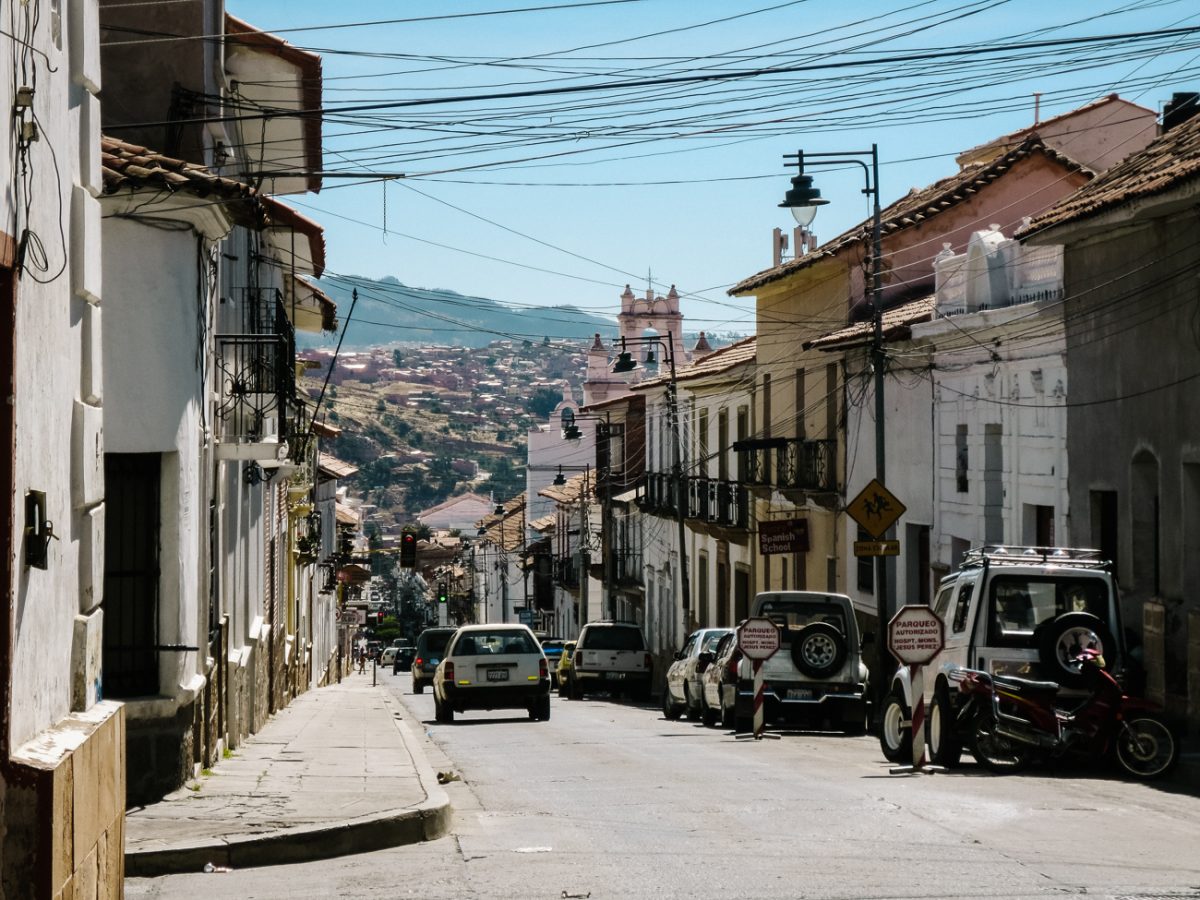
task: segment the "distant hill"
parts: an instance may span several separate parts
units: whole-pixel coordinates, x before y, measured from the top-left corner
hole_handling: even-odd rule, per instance
[[[408,287],[390,276],[381,280],[338,276],[321,279],[317,284],[336,302],[339,325],[344,324],[350,311],[353,290],[358,289],[358,300],[343,343],[343,349],[356,349],[400,343],[411,344],[483,347],[494,341],[506,338],[538,342],[548,336],[552,339],[587,340],[598,332],[607,341],[616,334],[616,322],[568,306],[516,308],[485,298],[465,296],[449,290]],[[336,343],[337,335],[300,333],[296,336],[300,347],[330,346]]]

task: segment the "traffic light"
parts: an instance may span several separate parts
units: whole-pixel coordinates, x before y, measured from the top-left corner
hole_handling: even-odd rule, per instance
[[[438,603],[446,603],[448,598],[448,592],[446,583],[443,582],[438,584]]]
[[[409,532],[402,534],[401,551],[401,568],[416,569],[416,534]]]

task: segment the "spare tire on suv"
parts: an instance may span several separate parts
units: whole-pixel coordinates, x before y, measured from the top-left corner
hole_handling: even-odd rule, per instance
[[[791,646],[792,659],[798,669],[811,678],[824,678],[840,669],[845,659],[847,648],[845,638],[835,626],[822,622],[816,622],[806,625],[793,640]]]

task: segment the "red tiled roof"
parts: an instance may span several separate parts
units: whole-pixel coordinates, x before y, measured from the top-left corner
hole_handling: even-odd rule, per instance
[[[972,166],[922,189],[916,189],[883,210],[881,214],[881,231],[883,237],[926,222],[941,213],[970,199],[981,189],[1002,176],[1018,162],[1035,155],[1041,155],[1057,163],[1069,172],[1079,171],[1090,177],[1095,173],[1066,156],[1046,146],[1037,135],[1032,135],[1018,146],[982,165]],[[732,296],[747,293],[808,267],[820,260],[834,256],[851,245],[870,242],[872,221],[867,219],[804,256],[760,272],[738,283],[726,292]]]
[[[1061,114],[1040,121],[1035,124],[1020,128],[999,137],[973,147],[959,154],[955,159],[960,163],[976,155],[981,151],[994,148],[997,153],[1009,147],[1015,146],[1030,135],[1051,126],[1118,101],[1142,110],[1146,113],[1153,114],[1153,110],[1123,99],[1116,93],[1111,93],[1103,97]]]
[[[1196,115],[1168,131],[1141,151],[1132,155],[1041,214],[1033,218],[1029,225],[1018,232],[1018,237],[1023,238],[1063,224],[1093,216],[1135,200],[1163,193],[1183,183],[1200,177],[1200,115]]]
[[[199,197],[216,196],[236,204],[231,209],[235,214],[242,212],[238,220],[260,227],[265,221],[262,206],[262,199],[252,187],[242,182],[215,174],[205,166],[170,157],[109,136],[101,136],[101,162],[104,193],[112,196],[123,189],[136,190],[146,188],[156,188],[171,192],[186,192]]]
[[[936,294],[884,310],[882,317],[882,336],[884,341],[907,339],[910,335],[910,326],[931,320],[936,304]],[[854,323],[805,343],[803,349],[817,348],[823,350],[846,349],[873,341],[874,325],[872,319]]]
[[[721,373],[756,359],[756,336],[751,336],[714,351],[695,362],[677,370],[676,375],[676,383]],[[665,373],[629,386],[632,391],[669,383],[670,379],[669,373]]]
[[[359,469],[352,464],[343,461],[327,453],[319,454],[318,469],[321,473],[339,479],[348,478],[358,473]]]

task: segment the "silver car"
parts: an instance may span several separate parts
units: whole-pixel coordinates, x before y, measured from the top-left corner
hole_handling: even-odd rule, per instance
[[[685,712],[689,720],[699,719],[703,711],[703,692],[702,677],[705,670],[714,658],[715,651],[722,637],[733,632],[731,628],[707,628],[698,630],[689,635],[682,649],[675,654],[675,661],[668,670],[663,695],[663,714],[668,719],[677,719]]]

